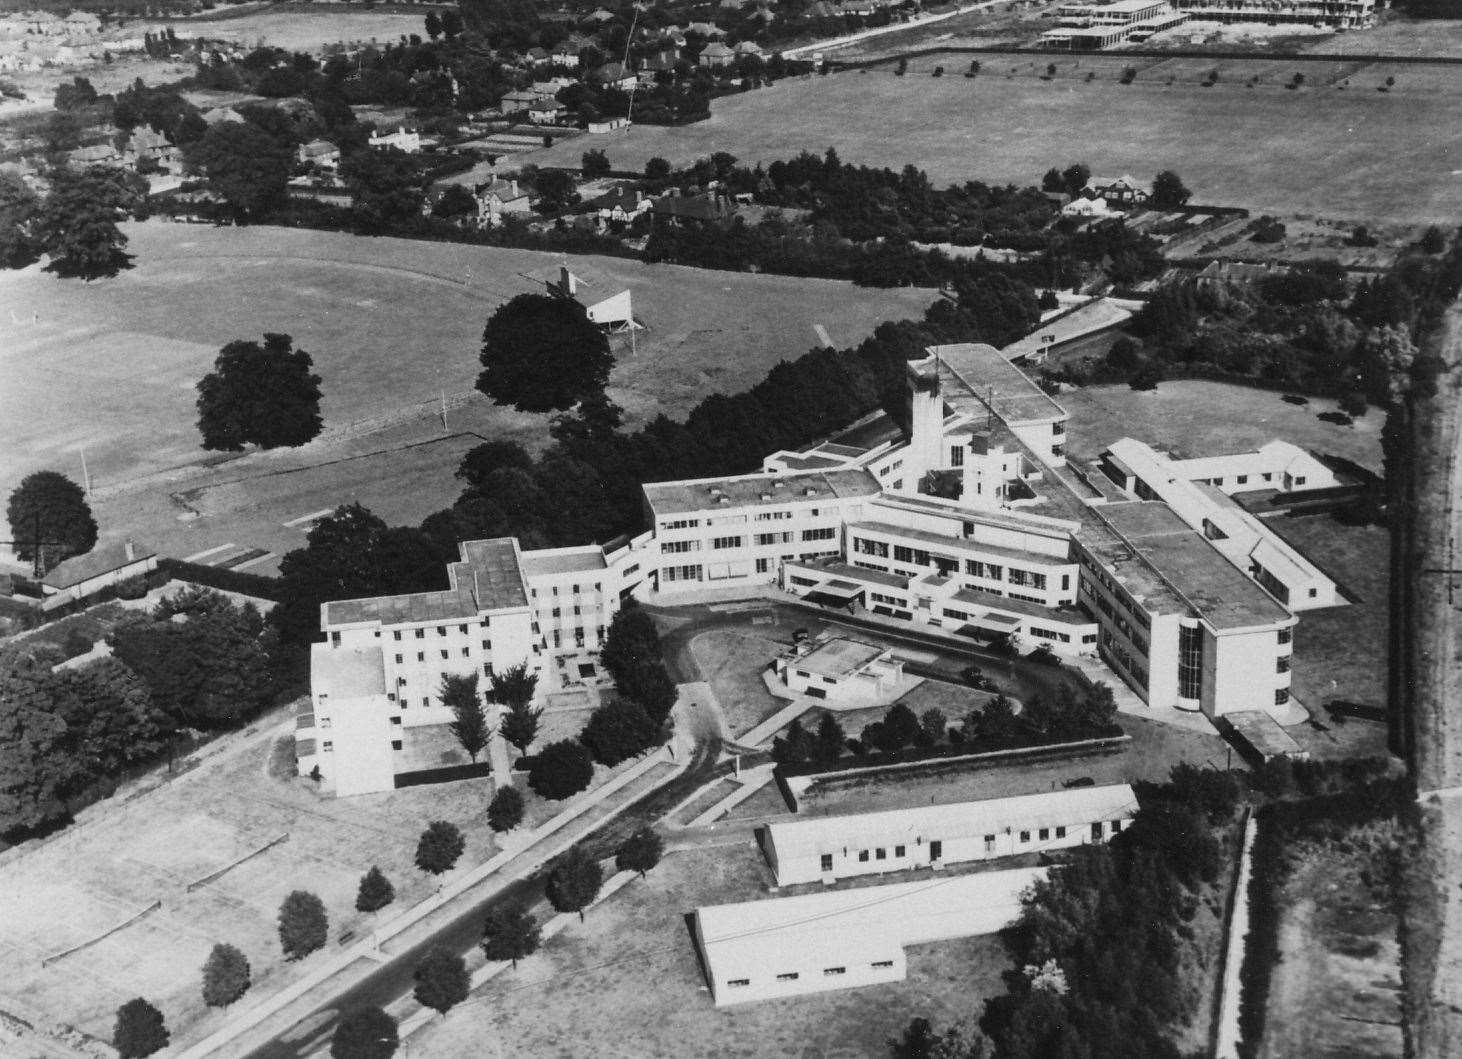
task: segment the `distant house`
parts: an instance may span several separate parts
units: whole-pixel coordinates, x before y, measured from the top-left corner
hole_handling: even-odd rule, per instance
[[[528,107],[528,116],[530,121],[535,124],[544,125],[556,124],[565,118],[569,110],[567,106],[556,100],[545,100],[541,99]]]
[[[1195,288],[1206,293],[1220,288],[1249,285],[1269,276],[1286,274],[1288,269],[1278,268],[1271,262],[1254,263],[1216,260],[1211,262],[1195,276]]]
[[[735,62],[736,54],[733,49],[721,43],[717,42],[708,45],[700,54],[698,60],[699,66],[711,68],[722,68],[730,65]]]
[[[64,31],[69,34],[95,35],[101,32],[101,19],[96,15],[88,12],[74,11],[63,20]]]
[[[719,40],[725,37],[726,33],[713,22],[693,22],[687,25],[686,33],[694,33],[711,40]]]
[[[541,81],[536,81],[531,84],[529,90],[541,96],[549,98],[555,97],[559,91],[576,83],[574,79],[562,76],[554,76]]]
[[[80,167],[96,165],[113,165],[121,162],[121,156],[113,144],[109,142],[81,147],[72,150],[67,156],[71,164]]]
[[[399,126],[397,131],[383,134],[371,133],[368,142],[372,148],[395,148],[410,154],[420,153],[422,146],[422,139],[419,132],[406,130],[403,126]]]
[[[474,192],[478,207],[478,226],[483,227],[497,227],[502,225],[505,216],[526,214],[530,212],[530,199],[528,194],[521,189],[517,180],[506,181],[494,179],[491,183],[478,186]]]
[[[580,53],[580,47],[565,40],[556,45],[552,50],[551,55],[554,62],[561,65],[577,68],[581,64]]]
[[[499,104],[504,115],[513,115],[525,113],[532,105],[540,102],[543,97],[531,91],[525,90],[517,90],[504,95]]]
[[[654,84],[659,73],[673,74],[676,63],[679,58],[679,51],[675,48],[664,48],[643,59],[637,72],[638,81],[642,84]]]
[[[1063,216],[1092,218],[1113,216],[1115,212],[1104,198],[1079,196],[1062,206],[1060,211]]]
[[[336,169],[340,161],[340,149],[328,140],[316,139],[300,145],[297,151],[297,158],[300,164],[312,164],[321,169],[332,171]]]
[[[587,131],[591,134],[606,134],[629,127],[631,121],[626,117],[613,117],[596,121],[592,121],[587,124]]]
[[[590,84],[605,88],[616,88],[627,92],[638,84],[638,79],[634,74],[626,69],[622,63],[616,62],[609,62],[591,71],[586,79]]]
[[[765,54],[764,50],[754,42],[749,40],[739,42],[734,49],[736,57],[751,56],[758,58],[764,58]]]
[[[547,64],[553,61],[552,58],[546,50],[540,47],[535,47],[530,49],[524,56],[524,61],[527,66],[534,67]]]
[[[159,566],[157,552],[128,539],[97,546],[86,554],[69,558],[55,567],[41,580],[45,600],[42,606],[53,607],[90,597],[106,588],[153,571]]]
[[[234,122],[241,123],[245,120],[239,112],[229,107],[216,107],[202,113],[202,118],[207,124],[212,125],[227,122]]]
[[[629,223],[653,209],[654,199],[645,195],[643,191],[631,188],[622,188],[590,201],[587,205],[593,212],[601,231],[611,223]]]
[[[615,19],[615,15],[609,11],[601,7],[592,12],[583,21],[602,25]]]
[[[1100,198],[1113,205],[1128,207],[1140,205],[1148,201],[1152,193],[1151,185],[1134,179],[1129,174],[1116,177],[1091,177],[1084,190],[1092,196]]]

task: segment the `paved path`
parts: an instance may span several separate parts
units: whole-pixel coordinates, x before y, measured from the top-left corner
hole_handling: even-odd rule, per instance
[[[786,60],[837,49],[872,38],[935,24],[969,12],[994,7],[1004,0],[984,0],[982,2],[956,8],[951,11],[916,19],[911,22],[873,28],[840,37],[820,41],[786,50],[782,53]]]
[[[1252,862],[1252,849],[1257,831],[1256,817],[1251,813],[1246,823],[1241,852],[1238,878],[1233,897],[1234,904],[1225,943],[1224,968],[1214,1055],[1216,1059],[1239,1059],[1240,1029],[1241,974],[1249,929],[1249,891]]]

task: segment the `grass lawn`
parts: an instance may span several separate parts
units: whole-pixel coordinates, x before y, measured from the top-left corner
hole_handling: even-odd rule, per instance
[[[1379,474],[1381,467],[1380,434],[1384,416],[1374,409],[1350,426],[1340,426],[1320,420],[1317,413],[1335,410],[1335,401],[1313,397],[1305,407],[1283,403],[1280,393],[1215,382],[1188,380],[1162,383],[1155,391],[1138,392],[1125,385],[1104,385],[1065,390],[1057,399],[1070,413],[1067,448],[1070,459],[1083,465],[1097,458],[1103,449],[1124,436],[1136,438],[1181,458],[1248,451],[1274,439],[1285,440],[1317,453],[1342,457]]]
[[[602,144],[617,168],[638,169],[653,155],[681,164],[722,149],[747,162],[766,162],[834,145],[844,161],[894,168],[917,163],[937,182],[1035,183],[1049,167],[1083,159],[1095,172],[1129,172],[1146,177],[1166,167],[1178,171],[1203,203],[1235,204],[1272,212],[1296,211],[1362,219],[1450,221],[1462,206],[1462,185],[1451,172],[1460,165],[1455,93],[1408,87],[1405,78],[1389,93],[1357,88],[1341,91],[1316,82],[1297,91],[1224,79],[1213,89],[1161,81],[1122,86],[1116,82],[1129,58],[1082,56],[1080,70],[1044,81],[1024,70],[1007,76],[995,70],[1003,56],[980,56],[987,70],[974,80],[959,76],[971,57],[952,54],[921,59],[950,71],[938,80],[923,72],[894,77],[891,67],[798,80],[716,101],[711,119],[685,128],[637,127]],[[523,157],[536,162],[576,166],[581,147],[565,145]],[[1276,64],[1289,77],[1293,63]]]
[[[1315,1059],[1389,1059],[1403,1055],[1400,967],[1395,909],[1375,900],[1361,880],[1362,874],[1375,871],[1375,858],[1363,843],[1310,841],[1291,854],[1299,863],[1281,891],[1280,952],[1270,987],[1265,1033],[1258,1055],[1263,1059],[1283,1059],[1300,1054]]]
[[[132,996],[145,995],[163,1011],[175,1041],[199,1036],[221,1023],[220,1013],[206,1013],[199,995],[199,970],[214,942],[230,942],[243,950],[253,967],[254,994],[277,990],[314,964],[320,955],[292,965],[283,963],[274,923],[279,903],[294,888],[308,889],[322,897],[330,919],[329,951],[343,932],[368,929],[372,918],[353,909],[359,877],[377,863],[396,886],[397,902],[378,915],[387,918],[428,895],[440,881],[412,866],[416,843],[428,820],[447,819],[463,828],[467,847],[456,873],[485,860],[496,850],[484,816],[492,785],[478,780],[343,799],[321,798],[308,781],[290,776],[276,740],[268,739],[136,799],[104,802],[81,814],[81,821],[49,843],[12,850],[0,867],[7,912],[0,919],[0,975],[4,976],[7,1009],[44,1024],[69,1023],[98,1038],[109,1040],[115,1008]],[[163,906],[130,927],[42,969],[40,959],[97,936],[158,900]],[[289,839],[190,893],[185,885],[287,833]]]
[[[561,255],[276,228],[223,228],[150,222],[125,226],[136,268],[95,284],[59,280],[34,268],[0,274],[0,301],[16,314],[0,321],[0,418],[11,428],[0,461],[0,487],[42,467],[79,475],[82,447],[96,488],[95,508],[107,534],[131,533],[167,554],[184,556],[225,544],[282,552],[303,542],[303,534],[280,523],[358,498],[394,521],[416,523],[461,491],[452,476],[461,453],[482,437],[515,437],[536,448],[547,440],[547,418],[496,407],[474,391],[482,324],[502,300],[539,288],[524,274],[559,264]],[[633,348],[621,337],[609,395],[625,408],[631,426],[663,413],[681,417],[705,395],[747,389],[780,360],[795,358],[819,343],[818,325],[840,346],[854,345],[884,320],[919,316],[934,296],[926,290],[865,291],[834,281],[714,272],[616,259],[586,258],[572,261],[609,294],[628,286],[645,330]],[[195,386],[226,341],[285,331],[312,355],[322,380],[325,435],[301,449],[204,462],[196,431]],[[443,391],[450,405],[447,431],[436,416]],[[166,471],[166,479],[142,483],[139,478]]]
[[[725,718],[728,734],[740,735],[787,706],[791,700],[775,697],[767,688],[762,678],[762,670],[785,650],[786,645],[759,632],[724,628],[707,631],[691,640],[691,650],[698,666],[715,694]]]
[[[266,4],[262,9],[239,13],[225,8],[216,14],[147,24],[154,32],[171,26],[180,36],[200,36],[237,42],[250,47],[263,44],[288,50],[313,52],[325,44],[339,42],[370,42],[393,43],[404,35],[424,35],[424,12],[409,12],[402,9],[363,9],[358,6],[297,4]]]
[[[909,976],[905,982],[714,1009],[684,917],[698,906],[763,898],[772,876],[750,838],[740,844],[671,853],[645,879],[635,881],[513,970],[502,973],[464,1004],[409,1041],[410,1053],[445,1058],[531,1056],[537,1059],[578,1059],[585,1054],[628,1059],[675,1056],[681,1059],[810,1059],[885,1059],[888,1039],[902,1032],[911,1017],[922,1014],[942,1024],[978,1013],[984,998],[1004,992],[1000,976],[1010,962],[997,936],[979,937],[908,948]]]

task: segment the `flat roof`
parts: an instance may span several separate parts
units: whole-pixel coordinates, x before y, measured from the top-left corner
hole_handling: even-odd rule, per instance
[[[1197,611],[1199,616],[1218,629],[1241,628],[1271,624],[1291,618],[1290,612],[1213,547],[1201,534],[1191,528],[1165,504],[1154,501],[1130,501],[1102,506],[1102,513],[1134,549],[1149,564]]]
[[[830,443],[847,448],[855,448],[862,452],[867,452],[884,444],[902,440],[903,432],[896,422],[884,411],[878,410],[861,417],[828,439]]]
[[[837,679],[853,675],[869,664],[888,652],[888,648],[845,637],[835,637],[816,646],[808,654],[791,659],[791,664],[797,669],[817,675]]]
[[[513,537],[460,542],[459,550],[464,559],[448,567],[449,588],[444,590],[330,601],[324,604],[324,624],[329,625],[353,624],[374,621],[384,625],[467,619],[482,612],[528,606],[528,596],[516,541]]]
[[[950,601],[1019,615],[1054,624],[1083,625],[1095,625],[1097,620],[1085,611],[1073,608],[1051,608],[1021,600],[1013,599],[980,589],[963,589],[951,596]]]
[[[607,567],[602,550],[596,546],[574,548],[548,549],[521,552],[520,557],[521,568],[525,576],[546,575],[603,570]]]
[[[881,487],[874,476],[861,468],[789,474],[761,474],[653,483],[645,483],[642,487],[646,498],[656,516],[680,513],[813,502],[823,500],[878,495]]]
[[[1268,714],[1261,710],[1230,712],[1222,715],[1223,719],[1266,760],[1276,756],[1306,756],[1301,746]]]
[[[528,605],[528,597],[522,574],[516,538],[504,537],[484,540],[468,541],[460,543],[460,551],[472,577],[475,595],[481,608],[488,611]],[[459,570],[459,578],[461,564],[455,564]]]
[[[848,531],[877,532],[927,544],[946,553],[975,554],[996,557],[1007,561],[1036,563],[1045,566],[1073,565],[1074,560],[1068,557],[1058,557],[1039,552],[1010,548],[924,530],[915,529],[878,521],[863,520],[848,523]]]
[[[780,457],[780,461],[796,472],[821,470],[842,466],[842,461],[826,456],[819,455],[815,453],[801,453],[803,454],[788,455]]]
[[[887,572],[859,567],[842,560],[829,559],[824,561],[790,561],[786,563],[788,569],[801,569],[829,576],[840,577],[906,591],[911,583],[909,578]]]
[[[963,390],[992,411],[1008,424],[1066,419],[1067,411],[1028,376],[995,347],[980,343],[963,343],[928,347],[926,353],[939,358],[941,383],[950,374],[964,384]]]
[[[316,695],[337,698],[358,698],[386,694],[383,649],[378,645],[359,647],[334,647],[326,643],[311,644],[311,689]]]
[[[455,589],[354,599],[329,601],[325,603],[325,624],[332,625],[378,622],[383,625],[444,620],[460,620],[477,616],[478,607],[470,589],[463,585]]]
[[[1046,792],[1018,796],[768,823],[767,836],[779,856],[811,856],[848,848],[909,843],[930,839],[952,840],[1016,828],[1054,827],[1131,817],[1139,805],[1131,785],[1117,784]]]

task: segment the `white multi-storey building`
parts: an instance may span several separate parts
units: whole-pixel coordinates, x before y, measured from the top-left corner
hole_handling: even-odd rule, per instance
[[[1333,488],[1338,480],[1320,461],[1283,442],[1240,454],[1178,461],[1127,438],[1088,466],[1067,465],[1065,408],[991,346],[938,346],[908,367],[912,425],[907,437],[884,415],[867,416],[832,438],[801,451],[772,453],[759,474],[643,485],[648,532],[619,544],[522,552],[512,539],[463,542],[446,591],[326,603],[321,610],[326,642],[314,646],[314,715],[301,721],[297,749],[302,773],[318,766],[339,793],[386,789],[421,763],[411,753],[412,730],[439,730],[449,718],[437,699],[442,676],[526,662],[541,674],[544,691],[573,682],[592,662],[615,611],[631,593],[673,603],[709,589],[782,590],[824,606],[866,610],[976,640],[1006,639],[1027,650],[1041,644],[1065,656],[1097,655],[1149,705],[1221,715],[1287,706],[1295,610],[1344,602],[1332,581],[1231,497],[1254,486],[1284,492]]]

